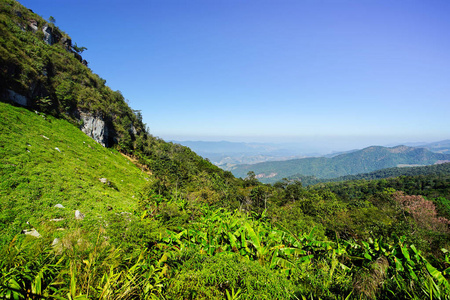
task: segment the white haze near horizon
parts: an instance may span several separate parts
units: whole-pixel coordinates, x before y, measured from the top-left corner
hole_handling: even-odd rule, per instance
[[[423,1],[419,0],[403,1],[379,0],[364,1],[342,0],[304,1],[208,1],[204,0],[182,1],[126,1],[91,1],[19,0],[24,5],[45,18],[53,15],[59,28],[70,35],[73,41],[88,48],[83,54],[91,69],[105,80],[112,90],[120,90],[133,109],[142,111],[143,120],[150,128],[152,134],[167,140],[223,140],[245,142],[300,143],[305,151],[342,151],[370,146],[439,141],[450,138],[450,84],[450,36],[447,31],[450,26],[450,0]]]
[[[399,145],[416,146],[441,141],[450,138],[445,136],[407,137],[386,136],[382,137],[366,136],[297,136],[287,137],[282,135],[269,137],[267,136],[174,136],[160,136],[167,141],[175,141],[180,143],[193,141],[198,142],[218,142],[247,143],[252,143],[271,144],[284,149],[295,151],[300,155],[310,155],[314,154],[325,155],[337,152],[361,149],[372,146],[380,146],[391,147]]]

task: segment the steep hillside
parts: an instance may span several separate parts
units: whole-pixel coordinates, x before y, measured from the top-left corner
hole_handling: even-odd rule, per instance
[[[431,152],[423,148],[417,148],[400,146],[389,148],[378,146],[373,146],[361,150],[343,154],[330,158],[321,157],[317,158],[308,158],[276,162],[269,162],[250,165],[246,165],[236,166],[231,172],[238,177],[245,177],[248,171],[254,171],[257,177],[263,182],[274,182],[283,178],[298,174],[320,178],[332,178],[342,176],[369,172],[386,168],[395,167],[403,165],[430,165],[439,162],[450,161],[450,155]]]
[[[86,219],[92,221],[104,215],[111,213],[132,212],[137,206],[137,199],[144,186],[152,177],[148,172],[142,171],[125,157],[115,150],[104,148],[67,121],[13,106],[0,102],[0,224],[1,228],[0,245],[27,227],[27,221],[41,233],[41,227],[74,227],[74,211],[78,210],[86,215]],[[64,218],[59,222],[50,222],[49,219]],[[64,209],[54,208],[56,204],[64,205]],[[52,234],[59,236],[56,231]]]
[[[6,100],[69,120],[105,146],[119,145],[125,151],[132,151],[138,141],[144,137],[145,126],[142,122],[140,114],[129,107],[120,92],[115,92],[105,85],[106,81],[95,74],[87,67],[87,62],[82,59],[81,54],[83,49],[73,45],[69,36],[53,24],[40,17],[13,0],[2,0],[0,4],[0,95]],[[97,132],[91,127],[97,127]]]
[[[173,192],[180,193],[192,199],[200,199],[212,202],[222,201],[227,203],[234,191],[233,186],[236,182],[231,173],[224,171],[204,160],[186,147],[164,141],[150,135],[143,122],[141,113],[130,108],[119,91],[113,91],[106,85],[106,81],[91,71],[81,56],[82,48],[73,45],[69,36],[53,24],[40,17],[13,0],[0,1],[0,94],[2,101],[18,104],[69,121],[102,145],[113,148],[132,157],[139,163],[146,166],[157,179],[153,186],[167,196]]]

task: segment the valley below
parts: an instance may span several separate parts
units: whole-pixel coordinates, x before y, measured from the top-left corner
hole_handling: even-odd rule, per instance
[[[450,155],[428,151],[426,148],[418,148],[403,146],[390,147],[372,146],[364,149],[349,152],[330,157],[312,157],[288,160],[284,161],[275,161],[252,164],[237,165],[232,167],[231,171],[235,176],[244,178],[249,171],[253,171],[262,182],[272,183],[282,179],[297,175],[308,176],[314,176],[318,178],[327,179],[343,176],[370,172],[382,169],[396,167],[402,167],[423,166],[448,162],[450,159]]]

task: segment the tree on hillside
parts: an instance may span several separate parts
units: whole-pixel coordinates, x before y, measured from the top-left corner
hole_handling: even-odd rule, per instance
[[[77,46],[76,42],[75,45],[72,46],[73,50],[78,53],[79,53],[79,54],[84,52],[84,51],[88,49],[85,47],[81,47]]]
[[[244,186],[248,187],[249,186],[257,186],[259,183],[258,178],[257,180],[256,175],[254,171],[250,171],[247,173],[247,177],[244,180]]]

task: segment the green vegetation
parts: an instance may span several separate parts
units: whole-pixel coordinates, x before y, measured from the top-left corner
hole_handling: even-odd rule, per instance
[[[139,112],[130,109],[119,92],[113,92],[62,44],[46,45],[40,33],[21,29],[21,21],[33,19],[41,26],[44,21],[13,1],[0,1],[1,90],[11,90],[31,98],[29,110],[0,102],[0,298],[13,299],[342,299],[450,299],[450,232],[449,228],[450,210],[449,178],[446,172],[377,180],[348,181],[341,183],[323,183],[305,188],[300,181],[283,180],[272,185],[261,184],[253,171],[244,179],[239,179],[204,160],[189,149],[151,136],[143,123]],[[100,115],[113,127],[112,148],[103,147],[80,131],[76,111]],[[22,234],[23,230],[40,233],[39,237]],[[52,72],[42,73],[42,66],[50,64]],[[85,215],[75,218],[76,209]],[[40,85],[41,89],[31,91],[30,87]]]
[[[77,209],[86,214],[86,218],[93,221],[99,218],[99,212],[120,212],[134,210],[139,193],[147,182],[149,176],[114,149],[105,149],[68,122],[41,113],[37,114],[22,108],[18,108],[0,102],[0,155],[1,159],[0,172],[1,180],[0,185],[1,209],[0,224],[2,233],[0,240],[3,244],[11,239],[23,229],[24,224],[28,221],[41,233],[41,226],[55,229],[56,225],[75,226],[75,222],[69,223]],[[63,222],[49,222],[48,219],[65,218]],[[54,208],[55,204],[62,204],[66,209]],[[100,178],[105,178],[107,182],[101,183]]]
[[[433,200],[440,210],[443,216],[450,218],[448,207],[448,201],[450,193],[450,175],[448,171],[449,164],[439,166],[432,166],[438,168],[444,172],[435,174],[410,176],[402,176],[376,180],[352,180],[342,182],[320,183],[309,188],[319,190],[328,190],[338,195],[342,199],[346,201],[361,200],[371,199],[370,198],[387,190],[394,190],[401,191],[410,195],[422,195]]]
[[[448,247],[448,217],[440,207],[449,208],[448,182],[435,182],[448,189],[430,188],[412,192],[429,190],[439,193],[433,204],[418,196],[410,196],[393,191],[394,182],[403,180],[405,188],[396,183],[398,190],[409,191],[406,186],[424,186],[424,176],[395,178],[382,185],[377,181],[357,181],[366,193],[350,198],[338,189],[338,182],[304,189],[300,182],[283,181],[271,186],[260,184],[251,173],[245,180],[239,181],[210,169],[219,182],[229,182],[223,191],[208,190],[213,198],[200,194],[207,191],[206,187],[199,187],[203,192],[186,190],[206,174],[195,171],[197,155],[189,154],[191,164],[176,163],[176,155],[187,155],[188,149],[176,151],[166,161],[166,166],[185,168],[193,172],[176,184],[170,180],[185,177],[167,171],[165,182],[153,174],[149,166],[137,163],[141,169],[115,150],[102,147],[65,120],[1,103],[1,123],[0,148],[2,152],[1,187],[2,250],[0,293],[5,298],[23,298],[40,295],[47,298],[117,298],[268,299],[320,298],[325,299],[362,298],[370,299],[415,298],[446,298],[450,289],[448,285],[449,260]],[[422,216],[411,209],[414,203],[429,208],[430,214]],[[20,231],[33,227],[41,234],[41,238],[22,235]],[[86,214],[84,220],[74,220],[75,208]],[[64,204],[64,210],[53,206],[58,203]],[[352,195],[348,187],[340,189]],[[100,178],[107,178],[107,183],[101,183]],[[367,186],[379,187],[368,191]],[[177,145],[167,144],[169,150]],[[159,140],[161,149],[166,144]]]
[[[423,148],[413,148],[404,146],[400,146],[389,148],[376,146],[349,153],[342,154],[331,158],[321,157],[297,159],[285,161],[277,161],[260,163],[252,165],[240,165],[231,171],[236,177],[244,177],[249,170],[254,171],[257,175],[262,174],[266,176],[272,174],[277,174],[276,176],[268,177],[261,177],[261,182],[273,183],[284,178],[296,177],[310,183],[314,183],[309,176],[313,176],[322,179],[329,179],[347,175],[351,175],[370,172],[382,169],[396,167],[403,164],[408,165],[431,165],[439,161],[446,161],[450,160],[450,155],[432,152]]]
[[[105,85],[106,81],[95,74],[83,63],[80,55],[86,48],[71,44],[69,36],[53,24],[48,24],[44,19],[33,13],[14,0],[1,0],[0,5],[0,95],[6,94],[7,90],[11,90],[27,98],[29,107],[66,119],[78,126],[79,120],[76,115],[80,112],[88,112],[93,115],[102,117],[108,125],[112,126],[116,139],[123,149],[129,152],[134,151],[133,146],[145,137],[145,125],[139,117],[126,103],[125,99],[119,91],[113,91]],[[54,41],[54,45],[48,45],[44,40],[44,34],[42,30],[46,24],[50,26]],[[137,134],[132,134],[129,129],[133,126]],[[36,31],[33,26],[37,27]]]
[[[320,183],[345,181],[364,180],[384,179],[389,178],[403,176],[414,176],[425,175],[423,176],[432,175],[437,176],[441,178],[450,175],[450,163],[442,163],[444,164],[430,165],[432,166],[410,167],[399,167],[383,169],[368,173],[364,173],[355,175],[340,176],[340,177],[328,179],[320,179],[314,176],[295,175],[287,177],[288,180],[296,181],[301,181],[304,186],[313,185]]]

